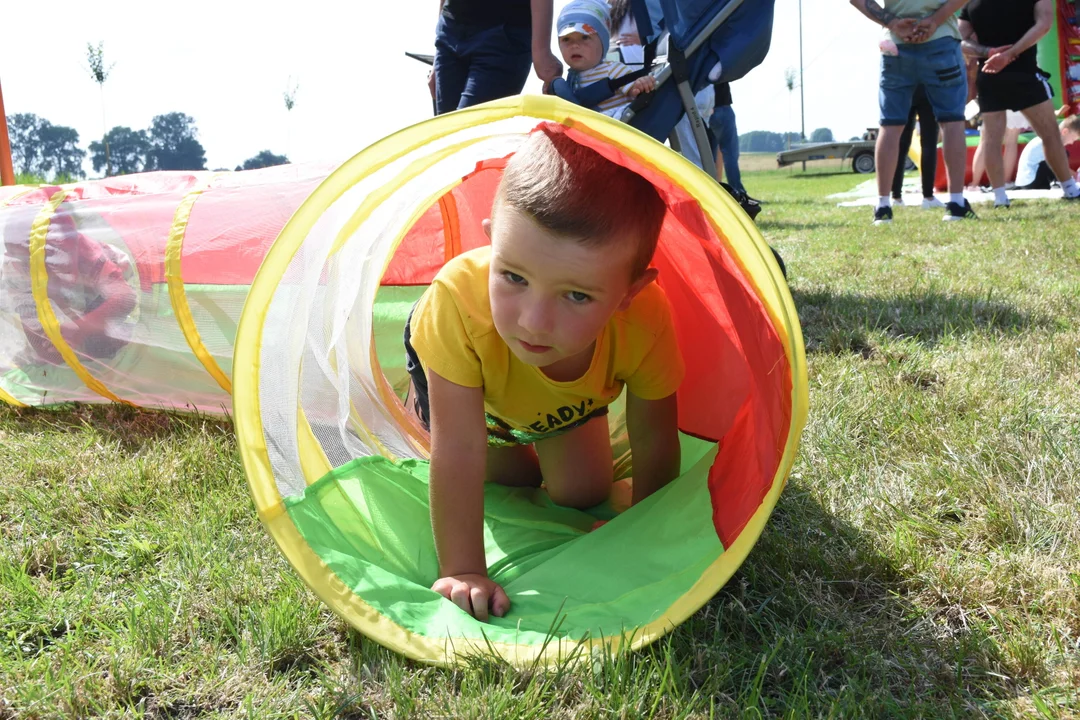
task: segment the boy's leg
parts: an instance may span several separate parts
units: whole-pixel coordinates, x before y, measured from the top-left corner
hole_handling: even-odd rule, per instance
[[[899,153],[899,142],[904,127],[907,123],[917,82],[907,50],[902,47],[898,56],[882,56],[879,92],[880,128],[875,147],[875,160],[879,205],[888,203]]]
[[[1006,113],[1003,111],[983,113],[983,119],[981,144],[985,144],[983,159],[991,186],[995,191],[1004,187],[1005,180],[1005,168],[1002,153],[1002,145],[1004,138],[1006,126]]]
[[[927,106],[919,111],[921,154],[921,164],[920,171],[922,183],[922,191],[924,199],[932,199],[934,195],[934,185],[936,177],[937,163],[937,149],[939,130],[938,123],[930,108]]]
[[[594,418],[582,425],[563,434],[536,443],[536,450],[548,494],[556,504],[576,508],[589,508],[606,500],[610,495],[614,478],[608,419],[605,414]]]
[[[896,167],[893,175],[892,186],[892,198],[899,200],[902,196],[902,190],[906,163],[904,159],[908,154],[913,136],[916,119],[916,111],[914,107],[909,112],[908,120],[902,131],[899,141]]]
[[[951,195],[957,195],[962,194],[964,187],[964,178],[966,169],[967,151],[964,123],[960,121],[942,123],[943,139],[943,153],[948,179],[948,188]]]
[[[879,197],[884,197],[890,194],[892,184],[899,157],[899,151],[900,139],[903,132],[903,125],[881,125],[875,148],[875,161],[877,173],[877,183]]]
[[[966,72],[959,41],[946,37],[923,44],[920,48],[918,75],[925,88],[928,99],[943,131],[943,153],[948,179],[950,201],[964,208],[968,207],[962,196],[967,162],[967,152],[964,128],[964,113],[968,92]]]
[[[1069,167],[1068,158],[1053,109],[1052,101],[1048,100],[1033,106],[1021,110],[1035,132],[1043,141],[1046,160],[1059,182],[1064,184],[1074,176]]]
[[[1018,142],[1021,130],[1017,128],[1009,127],[1007,123],[1004,139],[1004,149],[1003,160],[1006,182],[1015,179],[1015,174],[1017,166],[1019,151]]]
[[[487,458],[486,481],[512,487],[540,487],[542,479],[536,452],[532,446],[519,446],[497,447],[489,446],[487,452]]]

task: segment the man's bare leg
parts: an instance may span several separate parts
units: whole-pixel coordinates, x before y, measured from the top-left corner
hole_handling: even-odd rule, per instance
[[[1058,180],[1063,183],[1072,177],[1065,148],[1054,112],[1052,101],[1048,100],[1037,105],[1027,108],[1022,111],[1033,129],[1043,142],[1046,161]]]
[[[880,127],[875,148],[875,159],[877,183],[879,197],[889,196],[898,158],[900,137],[903,131],[903,125],[888,125]]]
[[[1004,111],[983,113],[983,123],[982,132],[986,147],[984,158],[986,169],[995,197],[995,207],[1006,207],[1010,204],[1004,189],[1005,179],[1005,168],[1001,149],[1006,129],[1007,118]]]

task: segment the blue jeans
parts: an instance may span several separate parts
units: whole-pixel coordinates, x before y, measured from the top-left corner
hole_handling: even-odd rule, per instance
[[[504,25],[481,27],[462,23],[440,16],[436,31],[436,49],[434,63],[436,86],[436,115],[521,93],[531,67],[531,30],[527,27]]]
[[[741,182],[741,175],[738,164],[739,154],[739,142],[735,114],[731,105],[724,105],[715,107],[709,122],[709,127],[713,134],[715,145],[713,149],[714,153],[718,147],[723,157],[723,165],[726,182],[738,191],[746,192]]]
[[[882,55],[879,94],[880,126],[897,125],[906,125],[915,89],[920,83],[924,86],[934,115],[940,123],[963,121],[967,95],[967,79],[959,41],[951,37],[942,37],[927,43],[911,44],[898,44],[898,56]]]

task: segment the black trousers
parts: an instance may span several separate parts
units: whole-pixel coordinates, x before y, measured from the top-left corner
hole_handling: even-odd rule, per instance
[[[920,169],[923,197],[928,198],[933,196],[937,162],[938,124],[923,86],[919,85],[914,92],[912,105],[907,122],[901,135],[898,159],[892,185],[892,197],[897,198],[901,197],[903,184],[905,160],[911,145],[917,116],[920,127],[921,159]]]

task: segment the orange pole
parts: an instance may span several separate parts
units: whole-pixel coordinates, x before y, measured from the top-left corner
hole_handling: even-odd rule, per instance
[[[2,87],[0,87],[0,184],[5,185],[16,185],[12,162],[10,143],[6,118],[3,102]]]

